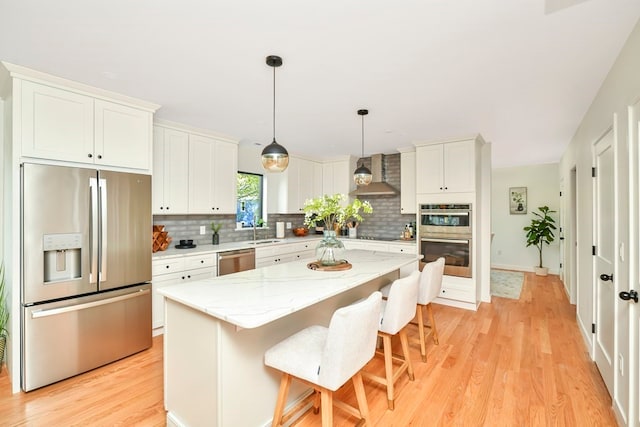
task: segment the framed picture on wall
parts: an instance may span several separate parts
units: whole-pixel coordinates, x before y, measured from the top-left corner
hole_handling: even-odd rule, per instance
[[[509,202],[510,214],[527,214],[527,187],[510,187],[509,190]]]

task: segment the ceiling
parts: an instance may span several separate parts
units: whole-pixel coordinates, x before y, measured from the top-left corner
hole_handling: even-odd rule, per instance
[[[272,141],[273,69],[264,64],[266,55],[281,55],[285,64],[276,70],[276,138],[290,153],[326,157],[346,154],[361,155],[361,119],[356,110],[366,107],[371,112],[364,118],[364,154],[392,153],[415,142],[448,139],[478,134],[492,143],[493,167],[501,167],[558,162],[629,34],[640,17],[640,0],[409,0],[399,3],[377,0],[328,0],[310,3],[297,0],[246,1],[194,0],[113,0],[93,3],[85,0],[0,0],[0,60],[161,104],[156,117],[207,129],[236,138],[243,144],[265,144]]]

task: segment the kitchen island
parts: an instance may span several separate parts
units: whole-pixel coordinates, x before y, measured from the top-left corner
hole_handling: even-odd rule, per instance
[[[270,424],[279,386],[279,373],[263,365],[264,351],[283,339],[312,324],[328,325],[331,316],[335,310],[366,296],[409,271],[417,268],[418,255],[353,250],[346,252],[345,258],[354,266],[349,270],[330,272],[307,269],[308,260],[286,263],[190,283],[166,287],[160,291],[165,299],[164,376],[165,406],[168,426],[239,426],[256,427]],[[309,393],[307,388],[294,383],[289,394],[289,404]]]

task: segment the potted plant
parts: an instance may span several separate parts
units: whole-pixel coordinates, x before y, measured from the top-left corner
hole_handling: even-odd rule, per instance
[[[324,238],[318,245],[316,249],[316,256],[319,262],[323,265],[336,265],[343,262],[341,256],[344,251],[344,245],[336,237],[336,230],[341,228],[347,221],[353,219],[361,222],[363,219],[361,212],[366,213],[372,213],[373,209],[368,201],[363,201],[356,199],[350,204],[342,205],[347,196],[338,193],[333,195],[326,195],[305,201],[303,209],[305,213],[305,226],[314,227],[319,223],[324,224]]]
[[[523,228],[526,233],[526,237],[527,247],[535,245],[539,252],[539,264],[534,269],[537,275],[545,276],[548,272],[548,268],[543,266],[543,262],[542,253],[544,244],[549,244],[554,241],[554,235],[553,230],[556,230],[555,221],[549,214],[557,212],[552,210],[550,210],[548,206],[538,207],[539,212],[532,212],[534,216],[530,225]]]
[[[4,354],[6,346],[6,342],[8,334],[8,324],[9,314],[8,310],[5,290],[4,269],[3,263],[0,267],[0,371],[1,371],[4,358]]]
[[[221,228],[222,224],[220,223],[216,224],[216,223],[212,221],[211,224],[211,229],[213,233],[212,238],[212,244],[214,245],[218,245],[219,243],[219,235],[218,233]]]

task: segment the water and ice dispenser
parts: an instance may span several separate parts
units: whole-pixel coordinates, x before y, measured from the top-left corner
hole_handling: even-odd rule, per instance
[[[47,234],[43,236],[44,264],[44,283],[55,282],[74,279],[81,277],[81,262],[82,240],[82,233],[66,233],[64,234]]]

